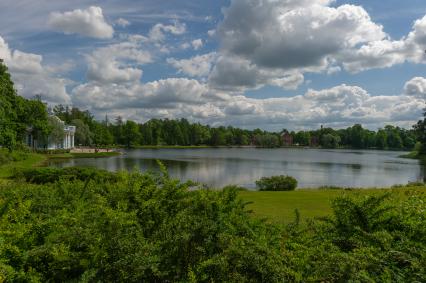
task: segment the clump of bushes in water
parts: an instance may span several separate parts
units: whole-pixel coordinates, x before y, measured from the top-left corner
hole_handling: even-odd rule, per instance
[[[329,217],[301,224],[297,219],[285,228],[256,218],[247,211],[236,190],[231,188],[220,191],[206,190],[191,191],[187,185],[163,175],[131,173],[119,173],[120,177],[115,184],[103,179],[72,180],[40,185],[8,182],[0,183],[0,278],[8,282],[425,282],[426,238],[425,191],[411,191],[405,201],[380,194],[368,197],[341,197],[333,201],[333,214]]]
[[[294,178],[290,176],[280,175],[281,176],[263,177],[259,180],[255,182],[257,187],[260,191],[291,191],[296,189],[297,185],[297,180]]]
[[[40,168],[36,168],[20,170],[18,169],[14,174],[12,178],[17,179],[24,179],[27,183],[40,184],[54,183],[60,180],[73,181],[77,180],[82,181],[86,181],[89,179],[100,179],[104,181],[113,182],[117,182],[119,178],[118,174],[103,170],[87,167],[71,167],[61,168],[44,167]]]

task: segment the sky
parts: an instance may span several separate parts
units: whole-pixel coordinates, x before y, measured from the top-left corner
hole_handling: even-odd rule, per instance
[[[19,95],[29,98],[39,96],[50,105],[63,104],[91,111],[98,119],[121,117],[143,123],[152,118],[186,119],[214,126],[229,125],[250,129],[259,128],[278,131],[284,128],[292,130],[314,129],[320,126],[342,128],[358,123],[369,129],[376,129],[388,124],[409,128],[422,116],[426,95],[426,0],[394,0],[382,1],[360,0],[219,0],[212,1],[173,0],[0,0],[0,56],[8,66]]]

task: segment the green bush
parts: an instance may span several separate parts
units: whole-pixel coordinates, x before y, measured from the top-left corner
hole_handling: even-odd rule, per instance
[[[67,169],[81,177],[42,185],[14,182],[0,182],[0,281],[11,282],[426,282],[426,216],[425,212],[426,194],[423,190],[408,190],[402,201],[399,194],[349,197],[343,195],[332,202],[333,214],[323,219],[314,219],[302,224],[297,213],[295,222],[285,227],[253,217],[245,207],[235,188],[229,187],[220,191],[208,190],[191,190],[187,185],[163,175],[132,173],[118,173],[116,182],[112,182],[101,172],[98,178],[82,178],[84,174],[76,169]]]
[[[19,170],[14,173],[12,178],[17,179],[24,179],[27,183],[40,184],[54,183],[60,180],[74,181],[77,180],[82,181],[86,181],[89,179],[99,179],[103,181],[113,182],[117,182],[119,178],[118,174],[104,170],[97,169],[88,167],[71,167],[61,168],[44,167],[40,168],[35,168],[29,169]]]
[[[16,184],[10,185],[0,184],[0,278],[6,278],[7,282],[275,282],[285,281],[285,266],[280,255],[280,232],[278,228],[253,218],[245,209],[235,190],[229,189],[221,191],[204,190],[190,191],[186,185],[163,176],[136,173],[132,174],[122,173],[123,179],[115,183],[102,180],[72,181],[41,185]]]
[[[281,176],[264,177],[257,181],[256,180],[256,185],[259,190],[262,191],[291,191],[296,189],[297,185],[297,180],[294,178],[290,176],[280,175]]]
[[[11,162],[22,161],[27,159],[28,157],[28,152],[22,151],[7,151],[3,149],[0,149],[0,166],[3,165],[7,164]]]

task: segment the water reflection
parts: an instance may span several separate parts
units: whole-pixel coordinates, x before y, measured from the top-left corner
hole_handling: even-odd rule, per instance
[[[425,180],[426,176],[426,166],[415,160],[397,158],[402,152],[368,151],[321,150],[303,149],[241,149],[231,148],[229,149],[172,149],[150,150],[136,150],[126,151],[124,155],[105,159],[77,159],[50,164],[57,167],[71,166],[91,166],[106,169],[111,171],[126,170],[158,170],[157,159],[162,161],[167,167],[171,176],[184,180],[194,180],[215,187],[220,187],[230,184],[234,184],[253,188],[256,180],[264,176],[287,174],[295,177],[299,182],[299,187],[340,186],[347,187],[362,187],[387,186]]]

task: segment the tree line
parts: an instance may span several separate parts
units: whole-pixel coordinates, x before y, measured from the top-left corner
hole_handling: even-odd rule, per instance
[[[90,112],[59,105],[52,110],[56,115],[67,123],[77,126],[76,138],[75,144],[104,146],[113,145],[121,145],[126,147],[167,145],[194,146],[204,145],[213,146],[241,146],[278,147],[287,145],[320,147],[327,148],[386,149],[399,149],[412,150],[421,136],[418,128],[406,129],[389,125],[376,131],[372,131],[364,128],[359,124],[343,129],[322,128],[317,130],[291,132],[285,129],[280,132],[270,132],[259,129],[248,130],[227,126],[213,127],[196,123],[191,123],[185,119],[174,120],[170,119],[152,119],[142,124],[129,120],[124,121],[121,117],[117,117],[112,121],[107,117],[101,122],[95,120]],[[284,136],[290,137],[291,144],[286,143]]]

